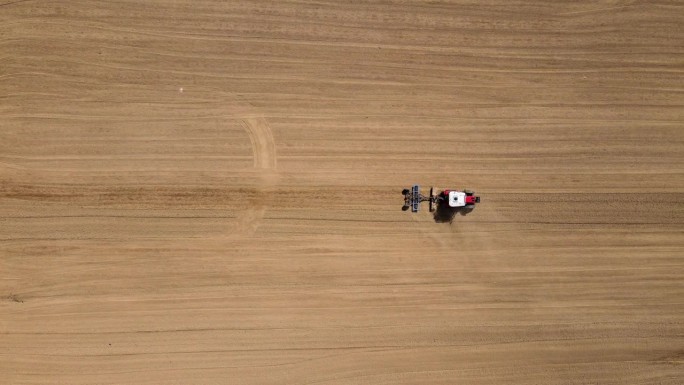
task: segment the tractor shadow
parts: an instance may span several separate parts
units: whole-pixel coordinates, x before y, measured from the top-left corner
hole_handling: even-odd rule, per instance
[[[463,207],[449,207],[446,203],[442,202],[437,206],[433,216],[435,223],[452,223],[454,220],[457,214],[464,216],[468,214],[474,210],[472,209],[467,209]]]
[[[433,214],[434,221],[437,223],[452,223],[454,220],[457,214],[464,216],[469,214],[474,209],[467,209],[463,207],[449,207],[445,202],[441,202],[436,208]],[[402,211],[408,211],[410,207],[407,205],[402,206]]]

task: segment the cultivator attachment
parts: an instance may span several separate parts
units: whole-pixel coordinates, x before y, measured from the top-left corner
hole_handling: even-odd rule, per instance
[[[421,199],[422,197],[419,190],[419,186],[418,185],[414,185],[411,192],[410,199],[410,204],[412,212],[417,212],[419,211]]]
[[[412,212],[418,212],[420,207],[420,203],[426,201],[430,201],[430,211],[433,212],[436,205],[435,199],[433,195],[433,189],[431,189],[430,196],[425,196],[420,193],[420,185],[413,185],[411,189],[404,189],[403,194],[405,198],[405,203],[403,209],[407,211],[410,207]]]

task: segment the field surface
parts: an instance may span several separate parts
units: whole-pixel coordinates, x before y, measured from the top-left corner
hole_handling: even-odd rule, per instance
[[[684,373],[684,4],[676,1],[235,1],[19,1],[0,3],[0,380],[5,384],[444,384],[682,384]],[[478,209],[445,222],[427,212],[403,212],[401,190],[414,185],[475,189],[483,199]]]

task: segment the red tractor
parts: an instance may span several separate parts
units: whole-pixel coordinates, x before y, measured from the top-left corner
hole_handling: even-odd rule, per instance
[[[475,196],[473,191],[467,189],[462,191],[454,190],[444,190],[440,192],[434,187],[430,188],[430,196],[425,196],[420,193],[420,188],[417,184],[410,189],[404,189],[402,192],[405,199],[403,210],[408,210],[410,207],[412,212],[419,212],[420,202],[428,201],[430,212],[434,212],[439,205],[445,205],[450,208],[457,209],[461,208],[467,210],[472,210],[480,200],[480,196]]]

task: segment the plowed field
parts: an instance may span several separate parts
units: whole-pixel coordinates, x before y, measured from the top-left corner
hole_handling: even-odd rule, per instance
[[[5,384],[682,384],[684,357],[684,5],[669,1],[282,1],[23,1],[0,3],[0,377]],[[420,213],[403,212],[401,189],[414,185],[474,189],[483,200],[469,215],[456,215],[451,223],[435,220],[424,204]]]

